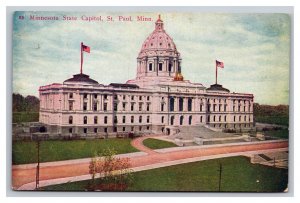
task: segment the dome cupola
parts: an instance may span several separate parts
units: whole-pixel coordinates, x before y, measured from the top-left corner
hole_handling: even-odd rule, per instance
[[[164,24],[159,14],[159,16],[155,23],[155,28],[153,32],[149,35],[143,43],[140,51],[137,58],[137,80],[142,79],[146,77],[155,77],[170,78],[174,79],[175,76],[179,73],[181,73],[181,61],[180,54],[177,50],[176,46],[172,38],[168,35],[164,29]]]

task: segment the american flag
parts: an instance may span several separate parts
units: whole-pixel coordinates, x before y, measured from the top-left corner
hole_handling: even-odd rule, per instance
[[[90,53],[90,47],[83,44],[82,45],[82,51],[84,51]]]
[[[224,68],[224,63],[217,60],[216,61],[216,66],[222,68]]]

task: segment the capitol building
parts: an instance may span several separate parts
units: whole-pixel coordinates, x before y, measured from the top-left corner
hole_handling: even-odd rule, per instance
[[[219,84],[214,84],[209,87],[205,87],[200,83],[193,83],[182,76],[182,58],[172,38],[166,33],[163,22],[159,17],[155,24],[155,29],[145,40],[137,57],[136,77],[124,83],[112,83],[108,85],[98,83],[86,74],[77,74],[61,83],[55,83],[39,87],[40,108],[39,121],[45,125],[50,135],[107,136],[111,137],[131,133],[148,133],[172,135],[179,131],[182,126],[203,126],[211,129],[239,131],[248,130],[254,128],[253,115],[253,94],[237,93],[232,92]]]

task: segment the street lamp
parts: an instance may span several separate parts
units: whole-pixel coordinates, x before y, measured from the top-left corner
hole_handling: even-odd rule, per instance
[[[43,139],[44,141],[46,137],[45,130],[46,132],[45,127],[41,127],[39,133],[34,133],[32,136],[32,140],[35,141],[36,141],[37,154],[37,158],[36,175],[36,191],[39,187],[39,179],[40,163],[40,143]]]
[[[256,181],[257,186],[255,187],[257,187],[256,190],[258,193],[259,191],[259,186],[260,180],[258,178]]]

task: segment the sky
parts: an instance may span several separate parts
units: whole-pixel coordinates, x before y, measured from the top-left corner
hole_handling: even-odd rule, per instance
[[[16,12],[14,16],[13,35],[13,92],[25,95],[33,95],[38,96],[38,90],[39,86],[55,83],[61,83],[65,80],[80,72],[80,43],[82,42],[91,48],[90,54],[84,53],[83,72],[102,84],[119,83],[124,83],[128,80],[136,77],[136,59],[144,41],[153,30],[158,13],[124,13],[40,12]],[[289,104],[290,39],[290,16],[286,14],[198,13],[167,13],[161,12],[161,18],[164,22],[164,27],[166,31],[173,39],[182,58],[182,73],[184,77],[192,82],[201,83],[207,87],[215,83],[215,59],[224,62],[224,69],[218,69],[218,83],[232,92],[247,93],[254,93],[254,101],[261,104],[279,105],[278,104]],[[30,16],[56,16],[60,20],[30,20]],[[82,16],[89,17],[102,15],[103,21],[81,21]],[[64,21],[62,16],[72,16],[77,17],[76,21]],[[119,16],[131,16],[132,21],[119,21]],[[145,16],[153,21],[137,21],[136,16]],[[111,16],[115,21],[106,21],[107,16]],[[24,15],[24,20],[18,17]]]

